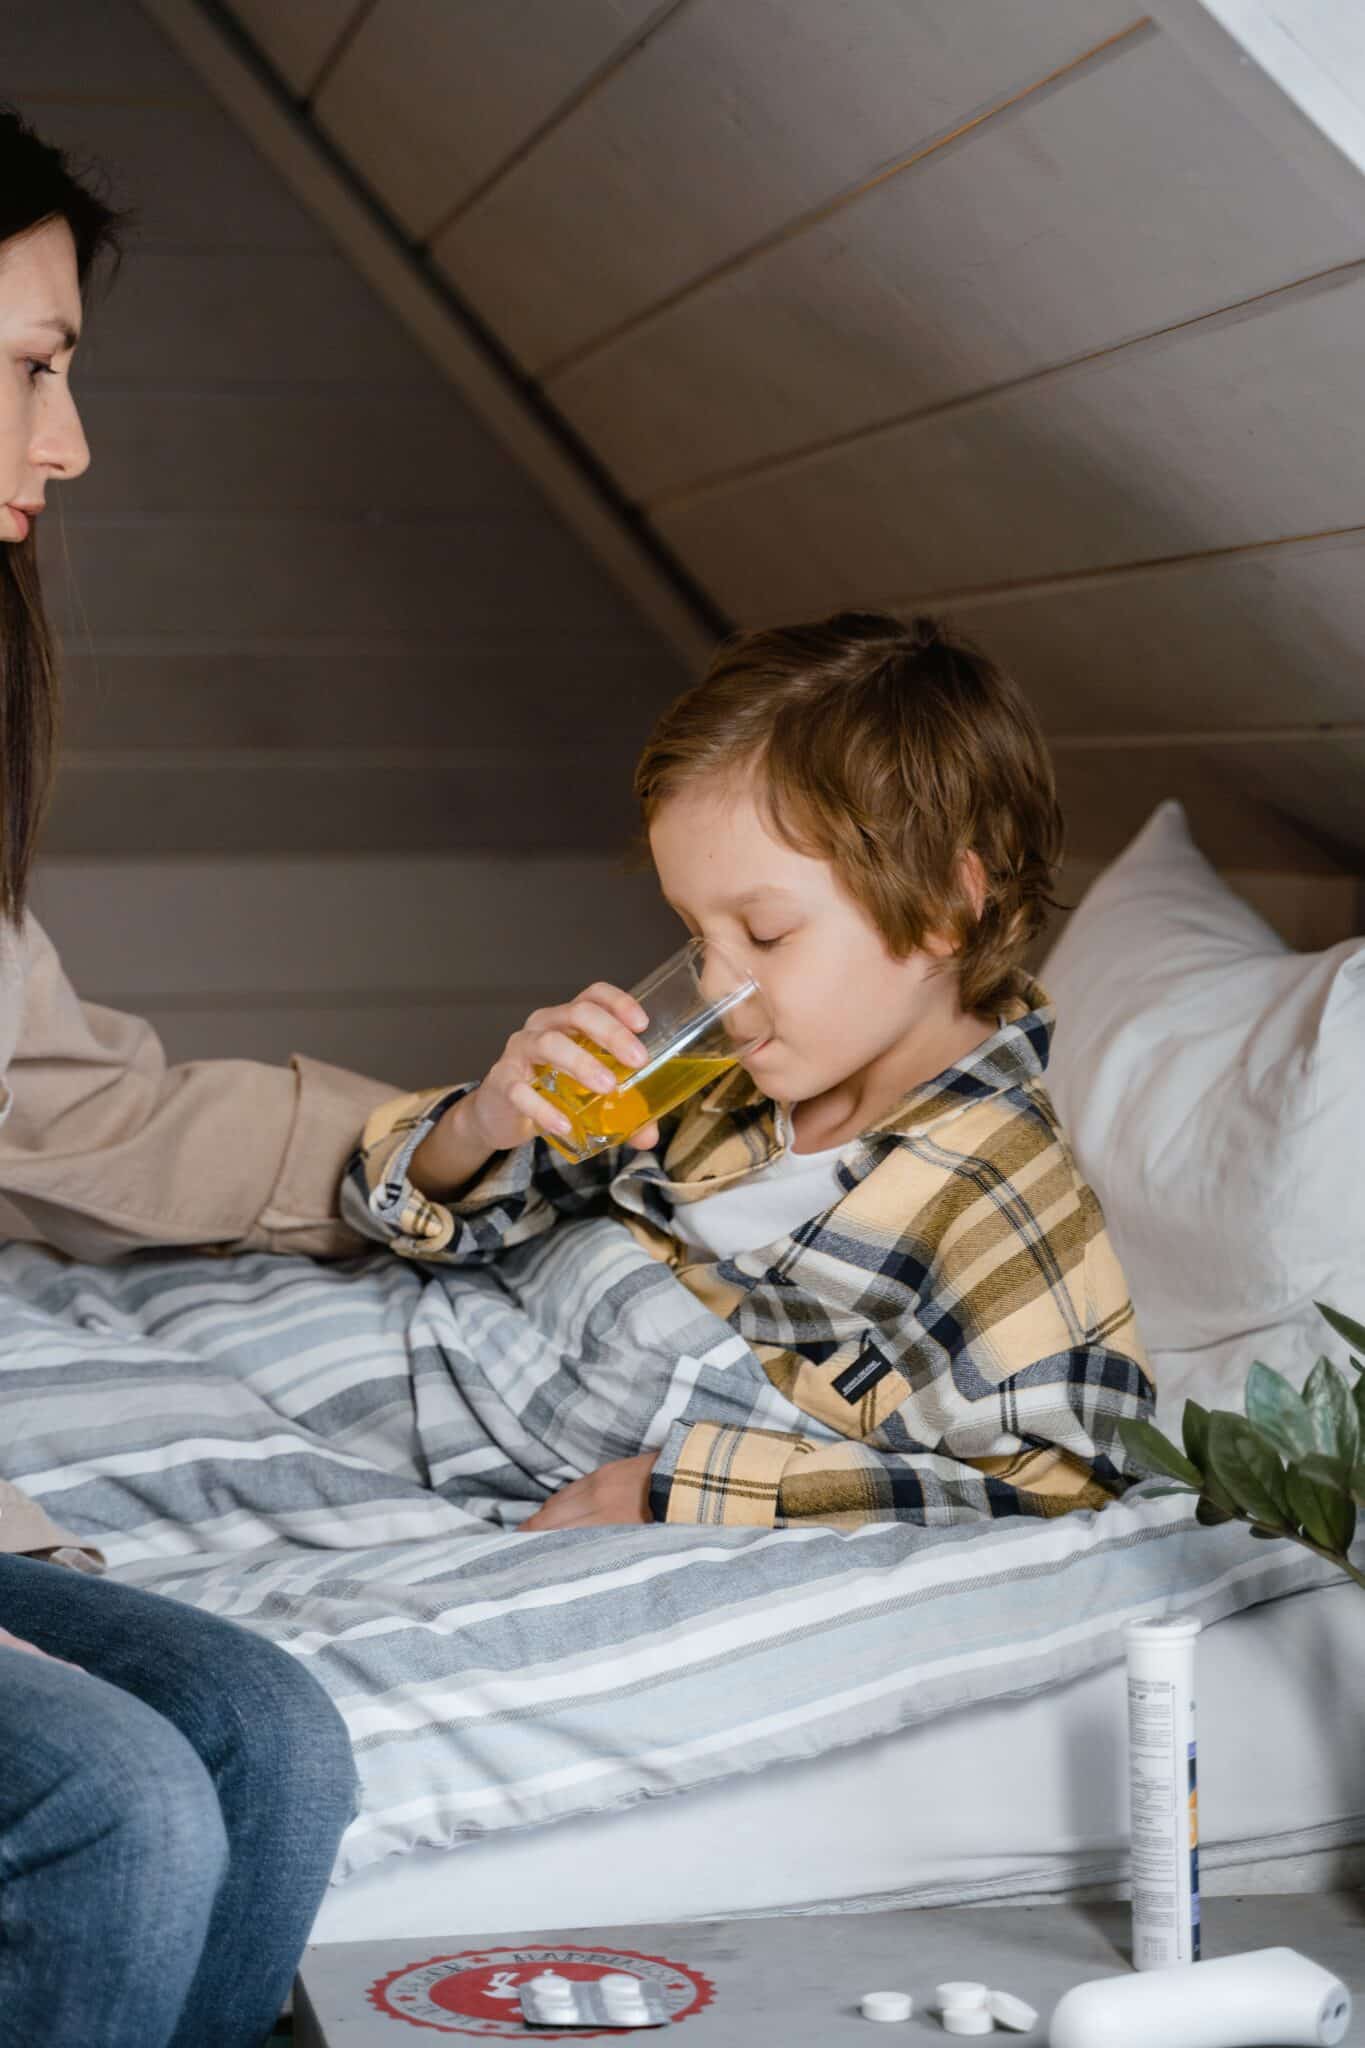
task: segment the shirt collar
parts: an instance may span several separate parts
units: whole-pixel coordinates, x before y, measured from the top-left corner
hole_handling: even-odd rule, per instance
[[[877,1122],[848,1143],[852,1162],[855,1147],[863,1148],[859,1176],[895,1139],[919,1134],[977,1102],[1036,1082],[1046,1069],[1054,1021],[1050,999],[1038,984],[1031,981],[1000,1015],[997,1030],[980,1045],[937,1076],[913,1088]],[[673,1190],[711,1191],[718,1182],[737,1181],[778,1155],[783,1148],[773,1102],[756,1088],[745,1069],[738,1066],[692,1098],[683,1111],[658,1177]]]

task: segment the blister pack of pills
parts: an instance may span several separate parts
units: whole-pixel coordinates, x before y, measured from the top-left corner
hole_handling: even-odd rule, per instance
[[[595,1979],[570,1979],[548,1969],[520,1986],[518,1994],[523,2016],[529,2025],[549,2030],[655,2027],[664,2024],[669,2015],[655,1986],[625,1973],[611,1973]]]

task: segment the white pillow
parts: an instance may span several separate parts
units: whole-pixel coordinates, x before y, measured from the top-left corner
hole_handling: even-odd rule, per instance
[[[1231,892],[1196,849],[1179,803],[1165,803],[1084,897],[1040,974],[1059,1018],[1047,1079],[1079,1164],[1100,1198],[1156,1372],[1162,1425],[1176,1431],[1185,1397],[1239,1409],[1246,1369],[1257,1356],[1301,1382],[1321,1352],[1344,1362],[1344,1348],[1313,1308],[1315,1298],[1365,1321],[1365,938],[1313,955],[1292,953],[1254,911]]]

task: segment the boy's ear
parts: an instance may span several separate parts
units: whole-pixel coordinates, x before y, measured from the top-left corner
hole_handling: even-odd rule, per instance
[[[957,872],[959,882],[977,920],[981,917],[986,902],[987,888],[985,869],[980,857],[975,851],[969,850],[960,855]],[[942,933],[926,934],[920,944],[920,950],[937,959],[949,959],[961,950],[958,938]]]
[[[959,880],[971,904],[975,918],[979,919],[983,912],[987,895],[987,883],[984,865],[979,855],[973,850],[968,850],[961,855],[959,862]]]

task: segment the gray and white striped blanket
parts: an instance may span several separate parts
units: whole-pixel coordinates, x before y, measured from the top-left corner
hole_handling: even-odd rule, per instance
[[[659,1441],[684,1404],[753,1408],[753,1355],[614,1222],[570,1223],[481,1269],[415,1268],[386,1254],[333,1268],[276,1257],[145,1257],[98,1270],[15,1245],[0,1254],[0,1470],[106,1552],[114,1573],[265,1632],[308,1663],[339,1704],[356,1745],[364,1803],[342,1849],[341,1876],[394,1852],[610,1808],[843,1746],[975,1702],[1031,1693],[1118,1658],[1123,1621],[1180,1607],[1210,1620],[1331,1576],[1330,1568],[1289,1544],[1249,1542],[1243,1528],[1197,1529],[1185,1498],[1132,1495],[1102,1513],[929,1531],[900,1524],[760,1531],[643,1527],[518,1534],[515,1524],[564,1481]],[[774,1391],[762,1420],[811,1431]]]

